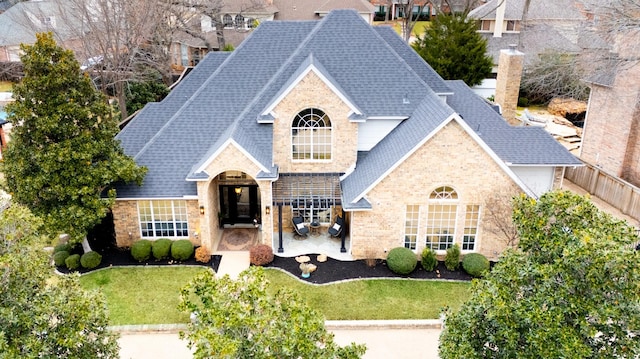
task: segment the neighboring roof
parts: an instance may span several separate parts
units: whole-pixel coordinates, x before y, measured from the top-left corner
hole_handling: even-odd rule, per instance
[[[525,0],[489,0],[484,4],[476,8],[469,12],[468,16],[473,18],[482,19],[490,19],[492,20],[496,18],[496,10],[499,4],[506,1],[505,20],[523,20],[523,16],[528,20],[583,20],[584,17],[576,6],[575,0],[555,0],[551,1],[545,0],[531,0],[526,16],[524,16]]]
[[[343,197],[351,208],[367,208],[366,191],[448,121],[459,111],[472,128],[478,121],[481,129],[494,127],[501,130],[500,135],[484,134],[490,148],[507,162],[525,165],[561,165],[565,159],[554,153],[544,154],[540,148],[528,148],[542,143],[545,150],[554,149],[549,136],[543,138],[537,129],[521,128],[511,129],[482,99],[475,95],[461,82],[445,82],[423,62],[390,30],[370,26],[353,10],[334,11],[319,21],[276,21],[263,23],[232,53],[211,52],[161,103],[148,104],[117,136],[127,154],[133,156],[137,163],[149,169],[142,186],[118,185],[118,198],[172,198],[197,195],[196,182],[215,175],[204,172],[208,163],[227,147],[234,146],[259,167],[259,173],[249,174],[254,177],[277,179],[277,164],[273,160],[273,141],[272,124],[259,121],[281,94],[310,69],[329,82],[334,91],[360,113],[358,120],[374,121],[378,118],[407,118],[364,156],[359,156],[356,169],[344,178],[342,184]],[[449,106],[442,97],[443,93],[448,94]],[[564,156],[569,152],[557,145]]]
[[[258,15],[262,15],[263,16],[267,15],[271,16],[278,11],[277,7],[271,1],[267,0],[234,0],[230,1],[225,1],[221,4],[223,5],[220,11],[221,14],[229,13],[232,14],[236,14],[241,13],[247,17]]]
[[[344,9],[352,9],[361,14],[373,14],[375,11],[375,7],[365,0],[273,0],[273,5],[279,9],[275,16],[274,20],[318,20],[320,14],[324,15],[333,10]]]
[[[70,39],[77,38],[78,33],[73,28],[68,17],[64,17],[60,12],[59,4],[53,1],[42,0],[44,1],[32,1],[18,2],[0,15],[0,46],[13,46],[21,44],[32,44],[36,42],[35,33],[50,31],[54,33],[57,41],[66,41]],[[44,18],[53,18],[53,23],[47,25],[44,21]]]

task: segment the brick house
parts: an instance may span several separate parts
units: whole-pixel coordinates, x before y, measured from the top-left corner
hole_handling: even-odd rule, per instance
[[[350,248],[343,248],[355,258],[386,257],[385,250],[404,245],[418,252],[428,245],[442,253],[455,242],[466,252],[480,252],[493,259],[505,247],[500,238],[486,230],[485,201],[490,195],[524,193],[533,197],[559,186],[565,167],[581,163],[541,128],[510,127],[498,113],[460,81],[444,81],[389,27],[371,27],[353,10],[332,11],[320,21],[276,21],[263,23],[233,53],[210,53],[162,102],[148,104],[117,136],[127,154],[149,170],[142,186],[118,184],[113,214],[118,246],[128,246],[139,238],[184,238],[215,251],[223,230],[220,225],[261,221],[260,240],[280,250],[282,233],[292,232],[291,217],[302,216],[305,222],[318,222],[327,230],[340,215],[346,222]]]

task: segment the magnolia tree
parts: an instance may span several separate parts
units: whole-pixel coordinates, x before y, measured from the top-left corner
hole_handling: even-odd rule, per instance
[[[193,314],[194,320],[189,324],[187,333],[181,333],[181,337],[188,339],[190,348],[195,348],[194,358],[254,358],[258,359],[295,358],[357,359],[363,355],[366,349],[363,345],[351,344],[345,347],[338,346],[334,341],[334,336],[325,329],[323,316],[307,306],[300,296],[288,290],[281,288],[274,294],[267,290],[268,282],[261,267],[252,267],[242,273],[237,281],[230,279],[228,275],[216,280],[211,273],[202,273],[181,290],[181,300],[180,309]]]
[[[46,253],[38,249],[43,246],[44,241],[40,231],[42,222],[25,208],[15,204],[0,214],[0,294],[0,358],[119,358],[117,337],[107,329],[108,321],[105,298],[94,292],[86,292],[80,286],[78,276],[70,276],[51,278],[51,272]]]
[[[125,155],[115,137],[118,131],[117,120],[112,116],[112,111],[103,95],[94,89],[89,78],[81,72],[72,52],[57,46],[51,33],[37,34],[37,42],[31,46],[21,45],[23,53],[21,60],[24,66],[25,75],[20,84],[15,85],[13,94],[15,101],[6,106],[9,121],[14,125],[10,142],[4,154],[3,169],[8,191],[15,201],[28,207],[36,215],[44,220],[45,229],[52,235],[68,233],[72,242],[81,242],[88,230],[101,221],[115,198],[115,191],[110,190],[110,185],[118,181],[141,183],[145,169],[138,167],[132,159]]]
[[[520,239],[518,249],[506,251],[488,276],[472,285],[470,297],[458,312],[446,312],[445,326],[440,339],[440,357],[444,359],[463,358],[639,358],[640,351],[640,253],[634,250],[632,244],[638,240],[633,229],[626,224],[600,211],[586,198],[567,192],[549,192],[537,200],[524,197],[515,198],[513,217]]]

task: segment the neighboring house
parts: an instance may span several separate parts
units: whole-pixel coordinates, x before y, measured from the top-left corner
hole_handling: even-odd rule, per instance
[[[20,62],[20,44],[31,44],[35,43],[35,34],[39,32],[44,32],[51,31],[54,35],[57,42],[62,46],[69,49],[78,49],[80,44],[73,27],[75,25],[64,21],[58,3],[54,1],[44,0],[40,1],[29,1],[19,2],[12,6],[4,12],[0,14],[0,62]]]
[[[427,245],[442,253],[455,242],[464,252],[480,252],[494,259],[506,247],[501,237],[489,232],[484,202],[491,196],[523,193],[534,197],[559,186],[565,167],[582,164],[540,127],[510,127],[503,118],[461,81],[444,81],[389,27],[369,26],[356,11],[343,10],[332,12],[319,21],[275,21],[262,23],[233,53],[212,52],[161,102],[148,104],[117,136],[127,154],[149,169],[142,186],[119,184],[113,211],[117,245],[129,246],[137,239],[184,238],[215,251],[222,233],[219,221],[230,224],[261,220],[261,242],[277,246],[283,232],[292,232],[292,217],[299,215],[307,222],[318,222],[327,230],[340,215],[346,220],[350,246],[346,249],[354,258],[385,257],[388,250],[403,245],[419,253]]]
[[[409,12],[404,8],[408,5],[403,3],[403,1],[399,0],[370,0],[371,4],[374,5],[375,11],[375,15],[374,17],[375,21],[392,21],[405,17],[405,12]],[[435,14],[431,3],[425,0],[415,0],[412,4],[412,16],[422,21],[430,20]]]
[[[591,164],[600,168],[611,174],[640,187],[640,66],[637,48],[640,38],[637,33],[630,32],[618,37],[618,43],[612,46],[612,52],[606,57],[610,62],[600,65],[601,69],[593,72],[591,77],[586,80],[591,89],[589,102],[583,130],[580,158]]]
[[[500,50],[509,48],[512,44],[517,46],[517,49],[525,54],[525,65],[535,62],[539,54],[546,52],[557,52],[575,54],[580,53],[585,45],[581,39],[588,35],[583,30],[586,17],[575,0],[531,0],[528,9],[525,9],[526,0],[488,0],[487,2],[471,11],[468,16],[478,20],[478,31],[487,39],[489,55],[494,59],[494,63],[497,67]]]
[[[275,16],[275,20],[317,20],[325,16],[332,10],[347,9],[351,9],[357,11],[360,16],[369,24],[373,23],[375,8],[368,0],[324,0],[320,1],[316,0],[273,0],[273,5],[277,7],[278,11]]]

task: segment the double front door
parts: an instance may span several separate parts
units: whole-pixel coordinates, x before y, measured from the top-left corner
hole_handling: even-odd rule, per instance
[[[258,187],[257,185],[220,185],[219,188],[220,207],[222,212],[222,224],[253,223],[253,219],[259,219],[260,213],[260,201]]]

